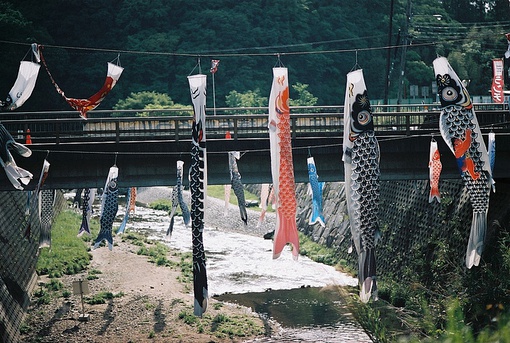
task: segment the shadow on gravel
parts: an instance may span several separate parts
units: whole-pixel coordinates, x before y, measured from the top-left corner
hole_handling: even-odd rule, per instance
[[[48,321],[46,325],[40,330],[39,331],[37,335],[38,337],[42,337],[50,335],[53,325],[58,321],[65,319],[69,319],[74,320],[73,318],[65,318],[65,316],[69,314],[71,306],[70,302],[67,301],[63,303],[63,304],[55,313],[53,317],[49,320]]]
[[[166,326],[166,317],[164,313],[163,314],[164,305],[162,301],[163,300],[159,300],[158,306],[156,308],[154,312],[154,317],[155,321],[154,328],[154,332],[157,333],[163,332]]]
[[[112,315],[113,311],[113,299],[109,299],[107,307],[104,312],[103,315],[104,324],[98,332],[99,335],[103,335],[107,330],[113,321],[115,317]]]

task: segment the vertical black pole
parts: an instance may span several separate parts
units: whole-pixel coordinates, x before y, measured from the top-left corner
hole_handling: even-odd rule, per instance
[[[404,84],[405,80],[404,81],[405,69],[406,59],[407,47],[409,43],[409,36],[408,32],[410,23],[411,11],[411,0],[407,0],[406,17],[403,37],[403,41],[401,53],[401,71],[399,77],[398,94],[396,103],[400,105],[403,99],[404,88]]]
[[[388,97],[390,81],[390,69],[391,49],[392,39],[393,23],[394,1],[395,0],[391,0],[390,5],[389,27],[388,32],[388,47],[387,51],[386,70],[386,82],[384,94],[384,104],[387,105],[388,103]]]

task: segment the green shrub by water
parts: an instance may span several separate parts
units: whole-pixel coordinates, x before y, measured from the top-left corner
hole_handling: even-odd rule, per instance
[[[300,255],[306,256],[312,260],[316,262],[322,263],[327,265],[334,266],[338,270],[351,274],[355,274],[357,271],[352,270],[347,264],[347,262],[343,259],[340,256],[337,249],[327,247],[323,245],[316,243],[312,239],[298,231],[299,239],[300,251]]]
[[[479,266],[467,270],[461,261],[455,260],[456,253],[454,245],[440,237],[430,237],[428,241],[418,242],[413,248],[413,256],[423,256],[406,260],[405,269],[400,271],[401,275],[384,274],[378,279],[379,301],[368,305],[359,303],[359,299],[355,297],[352,303],[354,312],[376,341],[385,342],[397,341],[401,339],[405,342],[464,342],[469,343],[492,342],[510,342],[510,234],[501,223],[492,223],[493,234],[487,236],[486,247]],[[315,243],[309,238],[300,234],[300,253],[316,261],[331,265],[336,265],[337,269],[356,274],[357,270],[339,268],[347,262],[339,258],[337,251]],[[450,224],[449,230],[454,234],[460,235],[463,229],[457,217],[449,217],[448,207],[451,203],[447,197],[440,204],[446,209],[439,214]],[[380,245],[377,249],[387,249],[398,243],[390,240],[384,246]],[[433,251],[433,260],[427,255],[427,251]]]
[[[229,316],[223,313],[219,313],[215,315],[211,315],[210,313],[205,313],[202,318],[200,318],[194,315],[191,310],[186,309],[181,311],[178,316],[185,324],[196,327],[197,332],[203,333],[207,332],[222,340],[227,339],[233,339],[236,337],[244,337],[252,335],[260,335],[264,333],[264,329],[255,323],[252,319],[245,316],[236,316],[238,315]]]
[[[454,245],[440,236],[431,236],[427,241],[416,242],[412,249],[412,259],[408,258],[400,275],[383,274],[378,280],[379,297],[400,319],[398,326],[388,320],[388,316],[381,314],[381,321],[386,327],[386,336],[395,339],[404,336],[408,342],[464,342],[468,343],[489,342],[510,342],[510,234],[503,224],[496,222],[490,224],[480,265],[469,269],[465,268],[464,261],[457,258],[458,254]],[[450,234],[459,236],[465,228],[461,226],[457,217],[448,215],[449,198],[445,198],[440,205],[446,209],[439,214],[448,223]],[[397,243],[390,240],[399,238],[390,238],[383,247],[379,245],[378,249],[388,249]],[[399,332],[403,327],[405,332]]]

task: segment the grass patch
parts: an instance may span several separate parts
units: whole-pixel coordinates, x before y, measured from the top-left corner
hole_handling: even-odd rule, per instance
[[[92,257],[88,252],[88,248],[83,239],[76,237],[81,223],[81,216],[70,210],[63,210],[55,219],[52,229],[52,249],[42,249],[37,263],[36,269],[39,275],[47,275],[51,278],[57,278],[63,275],[72,275],[85,270],[88,266]],[[91,226],[97,228],[98,222],[91,219]],[[70,229],[75,227],[75,230]]]
[[[169,252],[169,248],[165,245],[159,242],[154,242],[154,243],[146,245],[145,244],[138,249],[137,254],[140,255],[148,256],[149,262],[154,263],[159,266],[167,266],[172,267],[176,265],[176,264],[169,260],[167,256]]]
[[[196,328],[197,332],[209,334],[221,339],[232,339],[240,337],[245,337],[264,334],[264,328],[253,321],[250,317],[233,315],[234,316],[229,316],[223,313],[211,314],[206,314],[201,318],[195,316],[190,309],[180,311],[178,318],[186,324]]]
[[[334,266],[338,270],[356,276],[357,272],[349,267],[346,260],[342,259],[337,249],[329,248],[325,246],[315,242],[310,238],[298,231],[300,250],[300,254],[307,257],[316,262],[322,263],[327,265]]]
[[[49,292],[45,289],[41,287],[41,288],[35,291],[33,295],[34,296],[36,300],[35,301],[38,305],[42,305],[49,304],[51,301],[51,297]]]
[[[189,252],[181,254],[179,265],[181,273],[178,279],[181,283],[187,284],[191,284],[193,281],[193,274],[192,253],[190,252]]]
[[[44,286],[50,291],[54,291],[53,292],[63,289],[64,285],[63,284],[60,280],[55,279],[51,279],[49,283]]]
[[[157,210],[162,210],[167,212],[171,212],[172,206],[172,201],[167,199],[159,199],[155,201],[150,203],[149,206],[151,208]],[[176,215],[177,213],[181,214],[179,205],[176,210]]]
[[[199,319],[200,318],[196,316],[188,310],[183,310],[179,313],[178,318],[181,319],[185,324],[192,325],[198,323]]]
[[[208,185],[207,190],[207,194],[208,196],[220,199],[225,199],[224,185]],[[252,193],[246,190],[244,190],[244,194],[246,202],[251,201],[260,201],[259,197]],[[238,202],[237,198],[234,193],[232,189],[231,191],[230,198],[230,203],[238,206]],[[261,209],[257,206],[250,208],[252,209],[260,211]]]
[[[122,241],[124,242],[128,242],[134,245],[139,246],[143,246],[148,242],[147,238],[144,235],[133,232],[129,232],[126,234],[122,235]]]
[[[96,269],[91,269],[93,270],[89,270],[87,277],[87,280],[92,280],[100,278],[96,275],[103,273],[101,271]]]
[[[87,304],[93,305],[98,304],[105,304],[107,300],[110,300],[124,296],[123,292],[116,293],[118,294],[114,294],[111,292],[100,292],[90,297],[85,297],[84,300]]]
[[[129,233],[122,238],[128,240],[133,244],[140,247],[139,248],[136,253],[139,255],[147,256],[149,262],[154,263],[159,266],[169,267],[173,268],[180,269],[181,273],[177,279],[184,284],[189,284],[193,282],[192,263],[192,252],[184,253],[173,251],[171,252],[169,247],[162,243],[155,241],[148,240],[145,236],[133,233]],[[179,263],[167,258],[170,253],[179,260],[180,257]]]
[[[180,266],[182,263],[175,262],[169,259],[168,256],[170,253],[169,247],[164,244],[160,242],[148,240],[144,236],[137,234],[128,234],[125,238],[135,245],[140,247],[139,248],[136,253],[139,255],[147,256],[149,262],[154,263],[159,266],[163,266],[175,268]],[[187,255],[175,252],[174,251],[173,256]],[[181,257],[182,262],[182,256]]]

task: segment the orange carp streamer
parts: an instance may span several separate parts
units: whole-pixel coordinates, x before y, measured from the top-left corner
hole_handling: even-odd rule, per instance
[[[292,155],[290,114],[289,101],[289,91],[287,73],[287,68],[273,68],[273,83],[270,96],[269,117],[269,123],[271,154],[271,161],[274,190],[277,205],[276,209],[277,215],[277,220],[274,238],[273,253],[273,259],[278,258],[288,242],[292,245],[292,254],[294,259],[297,259],[299,252],[299,242],[296,219],[296,210],[297,206],[295,194],[295,186]]]

